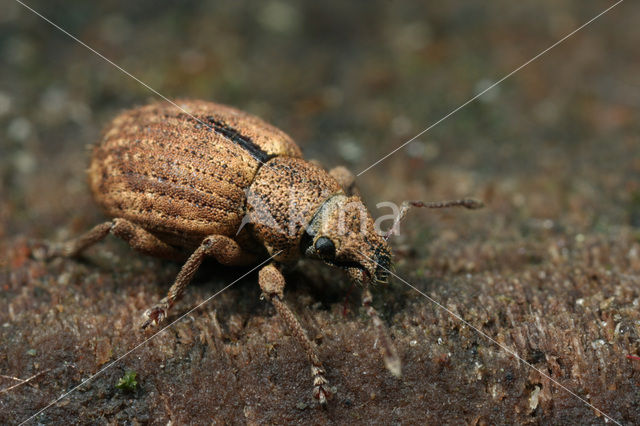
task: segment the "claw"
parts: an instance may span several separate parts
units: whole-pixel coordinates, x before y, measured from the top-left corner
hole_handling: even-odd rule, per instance
[[[318,400],[319,404],[326,407],[327,401],[332,395],[332,394],[325,386],[319,385],[321,386],[315,386],[314,388],[313,395],[316,400]]]
[[[38,260],[43,260],[43,261],[51,259],[59,255],[59,250],[52,244],[40,241],[32,241],[27,244],[32,258]]]
[[[145,329],[151,325],[156,326],[160,324],[164,319],[167,315],[167,308],[160,306],[156,306],[148,310],[142,315],[146,319],[140,328]]]
[[[313,393],[313,397],[323,406],[327,405],[327,401],[332,395],[331,391],[328,388],[328,383],[324,376],[324,371],[321,367],[313,366],[311,367],[314,385]]]

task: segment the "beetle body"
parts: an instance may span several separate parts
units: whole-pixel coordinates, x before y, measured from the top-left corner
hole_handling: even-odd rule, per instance
[[[89,181],[94,197],[108,216],[127,218],[172,244],[188,249],[197,246],[205,236],[216,234],[234,237],[245,213],[246,203],[246,191],[254,180],[263,163],[277,156],[300,158],[300,150],[287,135],[260,120],[232,108],[198,101],[179,104],[192,116],[168,104],[154,104],[126,112],[115,119],[105,133],[101,142],[94,147],[89,173]]]
[[[256,117],[230,107],[203,101],[181,101],[178,108],[164,103],[153,104],[126,112],[115,119],[105,132],[101,142],[94,147],[89,173],[89,181],[94,197],[108,216],[126,219],[140,226],[171,246],[192,250],[208,235],[222,235],[235,239],[246,251],[257,254],[264,249],[282,263],[295,261],[308,250],[301,244],[312,218],[327,201],[344,193],[340,183],[322,168],[303,159],[299,148],[285,133]],[[383,239],[373,232],[372,221],[369,216],[363,219],[370,234],[362,236],[361,247],[353,247],[337,264],[356,263],[368,273],[375,274],[375,266],[354,250],[359,250],[373,257],[376,251],[385,254],[378,257],[388,263],[389,249]],[[358,236],[353,234],[345,238],[347,245],[357,243]],[[342,200],[352,205],[360,200],[351,198]],[[248,226],[240,229],[243,219],[248,217]],[[360,222],[353,229],[365,228]]]
[[[345,269],[352,281],[363,285],[363,304],[378,330],[381,351],[388,369],[396,375],[400,375],[400,361],[386,332],[372,305],[368,284],[372,281],[386,281],[391,255],[386,239],[375,232],[373,219],[358,196],[352,194],[354,176],[341,167],[329,172],[303,159],[299,148],[286,134],[256,117],[226,106],[200,101],[181,101],[173,105],[157,103],[124,112],[107,127],[100,142],[94,146],[88,173],[90,187],[97,202],[111,219],[72,241],[56,245],[47,245],[36,255],[41,257],[74,256],[111,233],[124,240],[133,248],[147,254],[169,258],[187,258],[165,298],[145,312],[144,327],[161,322],[184,290],[205,257],[213,257],[222,264],[247,264],[269,256],[271,263],[260,269],[259,282],[263,296],[272,302],[278,313],[309,358],[313,382],[313,396],[324,404],[330,394],[315,344],[308,339],[301,325],[284,301],[283,293],[285,281],[279,269],[280,264],[294,262],[302,257],[321,260],[329,265]]]

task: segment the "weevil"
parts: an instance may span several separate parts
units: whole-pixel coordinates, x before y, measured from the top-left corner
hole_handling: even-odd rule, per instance
[[[228,106],[197,100],[183,100],[175,104],[157,103],[129,110],[116,117],[104,132],[100,142],[93,147],[87,176],[93,196],[110,220],[96,226],[81,236],[68,242],[41,244],[33,253],[40,258],[73,257],[110,234],[127,242],[132,248],[144,254],[185,261],[167,295],[143,314],[143,328],[161,323],[184,290],[205,258],[212,257],[222,265],[246,265],[270,256],[271,262],[260,269],[258,280],[264,298],[269,300],[310,361],[314,398],[324,405],[331,394],[317,349],[284,299],[285,280],[280,267],[306,257],[346,270],[350,280],[362,286],[362,303],[376,328],[383,358],[390,372],[399,377],[401,369],[400,359],[372,303],[370,283],[387,281],[391,260],[391,250],[386,236],[376,232],[373,219],[354,188],[354,176],[342,166],[326,171],[315,163],[304,160],[300,149],[287,134],[254,116]],[[472,201],[463,200],[449,203],[406,203],[396,223],[410,206],[437,207],[460,205],[471,208],[478,207]]]

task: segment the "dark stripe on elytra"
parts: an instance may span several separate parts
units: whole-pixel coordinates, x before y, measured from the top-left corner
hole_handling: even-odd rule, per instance
[[[263,150],[256,144],[253,141],[250,137],[240,134],[237,130],[218,120],[212,116],[208,116],[207,121],[211,124],[211,128],[218,134],[222,135],[230,141],[239,146],[249,153],[256,160],[263,164],[278,155],[269,154]]]

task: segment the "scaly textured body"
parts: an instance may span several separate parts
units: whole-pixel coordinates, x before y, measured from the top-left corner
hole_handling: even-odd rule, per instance
[[[246,203],[246,192],[261,166],[276,156],[301,157],[300,150],[285,133],[255,117],[230,107],[199,101],[178,102],[191,116],[169,104],[154,104],[126,112],[115,119],[105,132],[101,142],[94,147],[89,173],[89,182],[95,198],[108,216],[125,218],[140,225],[165,241],[186,248],[197,246],[206,235],[234,236],[245,213]]]

